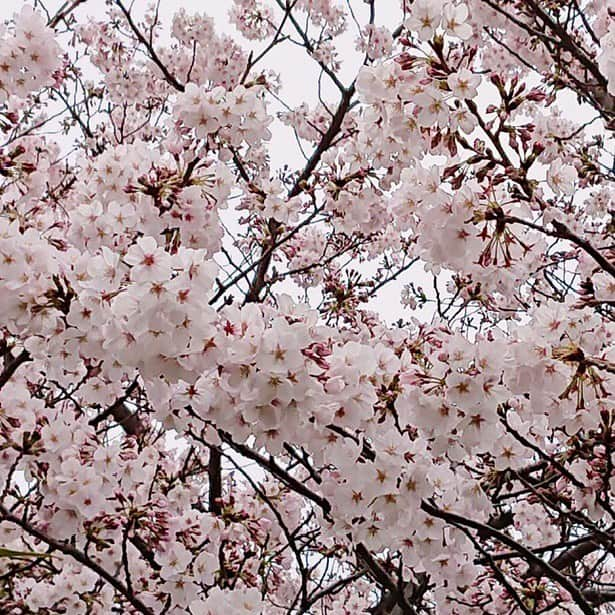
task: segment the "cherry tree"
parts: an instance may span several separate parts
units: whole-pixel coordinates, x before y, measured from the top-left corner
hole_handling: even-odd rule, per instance
[[[169,19],[159,5],[70,0],[56,6],[24,3],[0,31],[0,613],[10,615],[139,613],[143,615],[346,614],[589,614],[615,612],[615,215],[615,2],[605,0],[227,0],[232,30],[182,4]],[[278,60],[287,54],[301,92],[290,86]]]

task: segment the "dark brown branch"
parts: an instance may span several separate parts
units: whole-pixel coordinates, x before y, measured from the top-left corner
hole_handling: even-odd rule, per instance
[[[341,578],[334,582],[330,585],[311,595],[309,598],[305,609],[301,611],[301,614],[305,613],[307,614],[312,606],[316,604],[325,597],[332,596],[354,581],[366,575],[366,569],[361,569],[347,577]]]
[[[584,357],[584,364],[592,366],[598,369],[606,371],[610,373],[615,374],[615,364],[610,362],[603,359],[592,357]]]
[[[0,390],[9,381],[19,367],[22,364],[31,360],[29,353],[24,349],[20,354],[10,360],[5,366],[3,370],[0,374]]]
[[[563,570],[573,564],[579,561],[590,554],[601,548],[601,543],[594,539],[579,544],[570,548],[554,558],[550,561],[550,565],[559,570]]]
[[[125,403],[138,386],[136,378],[126,390],[125,394],[100,414],[90,420],[89,424],[95,427],[107,418],[112,417],[124,430],[127,434],[137,436],[145,431],[145,427],[133,411],[132,413]]]
[[[68,544],[53,539],[31,525],[21,518],[13,514],[2,505],[0,505],[0,516],[4,519],[17,525],[30,535],[46,544],[50,547],[71,557],[97,574],[98,576],[109,584],[119,593],[140,613],[144,615],[153,615],[152,611],[112,574],[107,571],[80,551]]]
[[[222,440],[237,452],[249,459],[256,462],[259,466],[268,471],[290,489],[303,496],[318,505],[326,516],[330,514],[331,506],[325,498],[315,493],[305,485],[279,466],[272,456],[266,456],[259,453],[248,446],[234,442],[229,434],[223,432],[219,432]]]
[[[349,109],[351,100],[355,92],[355,86],[354,81],[348,88],[343,91],[343,95],[327,131],[323,136],[288,194],[288,198],[292,198],[300,194],[305,187],[306,183],[319,163],[323,155],[329,148],[340,131],[345,117]],[[281,225],[272,218],[268,223],[270,238],[263,247],[261,257],[253,279],[245,299],[245,303],[258,302],[260,298],[260,294],[265,284],[266,275],[270,265],[277,236],[281,229]]]
[[[565,554],[562,553],[548,563],[561,570],[572,563],[580,560],[586,555],[600,548],[600,544],[594,535],[588,535],[580,538],[568,541],[564,541],[542,547],[532,549],[532,552],[537,555],[555,551],[561,549],[569,549],[570,553],[566,558],[567,562],[563,560],[559,564],[556,559]],[[490,554],[493,561],[498,561],[510,559],[519,558],[519,553],[512,551],[507,552],[493,553]],[[584,546],[588,543],[592,543],[593,546],[591,550],[582,549],[575,551],[572,547]],[[482,558],[478,558],[474,562],[479,565],[484,565],[486,561]]]
[[[482,531],[487,536],[495,539],[518,552],[523,559],[531,565],[535,565],[542,571],[543,575],[560,585],[569,592],[574,601],[585,615],[595,615],[595,611],[587,601],[577,586],[565,575],[548,563],[536,555],[530,550],[519,543],[506,534],[484,524],[448,511],[441,510],[427,501],[423,501],[421,505],[422,510],[426,513],[450,523]]]
[[[611,276],[615,277],[615,264],[609,261],[602,253],[586,240],[576,235],[562,223],[555,220],[551,222],[554,230],[550,230],[544,227],[516,216],[504,215],[502,221],[508,223],[514,223],[521,224],[549,236],[570,241],[582,249],[596,261],[604,271],[608,272]]]
[[[87,0],[72,0],[72,2],[65,2],[60,8],[54,16],[48,22],[47,26],[53,29],[58,25],[60,21],[65,21],[68,16],[81,4],[85,3]]]
[[[207,468],[209,483],[209,492],[208,496],[209,510],[212,514],[219,515],[221,512],[222,482],[221,453],[219,449],[214,446],[209,446],[209,460]]]
[[[363,543],[359,543],[355,549],[358,560],[365,565],[376,582],[389,592],[394,601],[394,605],[399,606],[403,615],[417,615],[417,611],[412,605],[408,603],[405,596],[405,592],[401,591],[396,582],[390,576],[374,556],[369,551]]]
[[[477,550],[481,553],[491,568],[492,572],[525,615],[532,615],[532,613],[525,604],[519,594],[510,582],[503,571],[499,567],[493,558],[468,529],[456,524],[455,524],[469,539]]]
[[[564,27],[556,21],[546,12],[542,9],[540,5],[533,0],[526,0],[526,5],[531,8],[535,16],[539,17],[542,22],[556,35],[562,43],[565,49],[569,51],[579,62],[594,77],[601,88],[606,89],[607,85],[607,81],[600,71],[597,65],[579,45],[573,40]]]
[[[587,601],[595,605],[599,605],[615,601],[615,590],[599,589],[589,589],[582,592]]]
[[[150,41],[148,41],[133,20],[129,10],[124,6],[121,0],[116,0],[116,4],[120,9],[124,15],[130,27],[137,38],[145,47],[151,59],[154,63],[161,71],[166,81],[175,89],[181,92],[185,92],[185,86],[176,79],[159,57],[153,47]]]
[[[554,219],[551,223],[555,230],[556,236],[570,241],[582,249],[594,259],[601,267],[605,271],[615,278],[615,264],[606,259],[602,253],[593,246],[586,240],[581,238],[576,235],[562,223]]]
[[[526,12],[544,24],[540,29],[515,16],[500,6],[497,0],[481,0],[487,5],[505,17],[530,35],[541,41],[547,50],[552,56],[556,65],[567,73],[574,82],[574,86],[572,89],[593,105],[603,117],[610,121],[615,114],[615,98],[608,92],[605,77],[600,73],[599,68],[587,52],[574,41],[566,29],[541,8],[540,4],[532,0],[527,0],[523,4]],[[596,82],[591,84],[587,79],[581,81],[575,78],[566,68],[559,57],[553,52],[557,50],[565,49],[578,61],[581,66],[595,78]]]

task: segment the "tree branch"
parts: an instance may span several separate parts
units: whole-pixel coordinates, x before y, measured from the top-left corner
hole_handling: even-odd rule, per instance
[[[8,383],[11,378],[19,367],[22,364],[31,360],[29,353],[24,349],[20,354],[10,360],[5,366],[3,370],[0,374],[0,389],[2,389],[4,385]]]
[[[574,601],[585,615],[595,615],[595,611],[587,601],[577,586],[566,576],[547,562],[541,559],[530,550],[517,542],[506,534],[492,528],[487,525],[453,513],[441,510],[427,501],[422,501],[421,509],[428,514],[454,524],[457,524],[477,530],[481,530],[485,535],[495,539],[516,551],[530,564],[534,564],[541,570],[544,575],[560,585],[569,592]]]
[[[0,504],[0,517],[17,525],[30,535],[46,544],[52,548],[65,554],[71,557],[94,572],[102,579],[112,586],[118,593],[122,594],[129,603],[140,613],[144,615],[154,615],[152,611],[136,597],[134,593],[123,584],[114,576],[84,554],[72,546],[49,537],[41,531],[37,529],[21,518],[13,514]]]

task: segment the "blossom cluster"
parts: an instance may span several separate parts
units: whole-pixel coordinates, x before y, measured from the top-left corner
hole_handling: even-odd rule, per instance
[[[612,161],[614,40],[613,3],[512,3],[501,0],[401,0],[394,27],[383,22],[375,2],[233,0],[230,15],[237,37],[218,32],[213,18],[179,8],[167,27],[156,5],[142,12],[119,0],[100,18],[85,18],[83,3],[66,3],[55,17],[26,6],[1,33],[0,69],[0,612],[10,614],[262,615],[427,612],[439,615],[542,613],[607,613],[612,608],[615,439],[615,285]],[[318,72],[313,98],[288,103],[283,74],[264,61],[279,44],[299,48]],[[300,164],[273,165],[277,134],[295,135]],[[350,79],[343,48],[354,40],[358,70]],[[565,95],[583,102],[578,115],[567,112]]]
[[[4,103],[11,96],[23,98],[30,94],[60,81],[62,65],[60,47],[55,39],[53,30],[47,27],[41,15],[26,4],[15,17],[14,24],[10,29],[3,28],[1,32],[0,51],[0,102]]]

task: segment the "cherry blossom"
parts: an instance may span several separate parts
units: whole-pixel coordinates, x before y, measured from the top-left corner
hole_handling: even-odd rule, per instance
[[[614,4],[439,0],[345,3],[328,0],[234,0],[228,5],[231,27],[184,7],[141,7],[117,0],[95,10],[85,2],[24,5],[0,31],[0,611],[12,614],[328,614],[609,613],[614,602],[612,548],[614,471],[615,271],[613,242]]]

